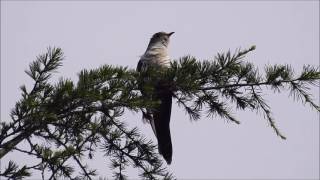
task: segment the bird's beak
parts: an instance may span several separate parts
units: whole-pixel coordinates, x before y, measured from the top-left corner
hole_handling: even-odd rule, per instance
[[[173,32],[172,32],[168,33],[169,38],[173,33],[174,35],[174,32]]]

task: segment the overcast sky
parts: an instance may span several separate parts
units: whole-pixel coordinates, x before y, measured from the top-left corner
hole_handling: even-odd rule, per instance
[[[201,59],[212,58],[215,54],[241,47],[245,49],[255,44],[258,48],[245,59],[254,63],[262,69],[265,64],[291,64],[298,73],[304,64],[319,65],[319,1],[265,1],[261,2],[245,1],[238,2],[234,1],[223,2],[219,1],[153,2],[139,1],[135,2],[71,1],[66,2],[58,1],[39,2],[35,1],[18,1],[10,2],[1,0],[1,121],[10,121],[9,112],[21,95],[18,86],[25,84],[30,87],[33,83],[24,72],[32,61],[49,46],[62,47],[66,57],[63,65],[53,79],[53,82],[60,77],[68,77],[75,80],[79,71],[85,68],[95,68],[105,64],[127,66],[134,69],[140,57],[144,52],[151,35],[159,31],[176,32],[171,38],[170,53],[173,59],[189,54]],[[173,162],[169,168],[179,178],[225,178],[254,179],[258,178],[271,179],[319,179],[319,114],[309,106],[288,98],[288,92],[275,94],[271,91],[263,92],[273,111],[277,126],[288,139],[284,141],[277,137],[264,118],[254,112],[239,112],[234,114],[243,123],[236,125],[219,118],[203,118],[197,122],[190,122],[187,115],[176,104],[172,107],[171,127],[173,146]],[[141,115],[128,112],[122,120],[133,126],[138,126],[144,134],[155,141],[150,125],[141,123]],[[103,170],[100,174],[111,176],[106,163],[100,159],[95,159],[89,163]],[[29,158],[11,154],[2,159],[2,169],[10,159],[20,162],[30,162]],[[313,88],[311,92],[319,103],[319,89]],[[129,170],[129,176],[136,177],[135,170]],[[35,174],[32,178],[41,178]]]

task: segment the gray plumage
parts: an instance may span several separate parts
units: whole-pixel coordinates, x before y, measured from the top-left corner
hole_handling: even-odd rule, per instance
[[[158,144],[159,153],[163,156],[167,163],[170,164],[172,160],[172,145],[170,131],[170,121],[172,102],[172,92],[166,86],[161,83],[160,79],[155,87],[154,93],[153,91],[151,95],[149,95],[143,92],[143,88],[141,88],[142,94],[149,98],[152,98],[152,100],[160,100],[160,105],[155,109],[147,109],[147,112],[143,112],[143,118],[149,121],[154,132],[157,138]],[[139,61],[137,67],[137,71],[141,72],[146,70],[149,67],[164,68],[169,67],[170,63],[170,58],[168,52],[169,39],[173,32],[169,33],[162,32],[158,32],[152,36],[148,45],[147,49]]]

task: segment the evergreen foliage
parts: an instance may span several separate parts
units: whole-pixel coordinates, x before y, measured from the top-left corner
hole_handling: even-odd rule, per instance
[[[185,56],[171,63],[171,68],[165,69],[149,69],[141,74],[126,67],[117,67],[105,65],[93,70],[84,70],[80,72],[78,82],[74,82],[69,79],[60,79],[55,85],[49,82],[51,75],[62,65],[63,55],[61,48],[48,48],[47,52],[37,57],[26,72],[34,81],[33,89],[27,90],[26,86],[21,86],[22,97],[16,104],[11,113],[12,120],[8,122],[1,122],[0,131],[0,159],[12,151],[18,151],[37,158],[40,162],[31,166],[24,165],[20,167],[11,160],[0,175],[11,179],[20,179],[30,176],[32,171],[41,171],[43,179],[59,179],[63,177],[71,179],[93,179],[99,174],[95,169],[91,169],[85,162],[84,158],[92,159],[97,151],[103,151],[105,156],[111,159],[111,167],[114,179],[126,179],[126,168],[130,166],[139,169],[141,178],[148,179],[175,179],[163,164],[161,159],[156,150],[156,145],[147,138],[136,128],[130,128],[123,122],[118,119],[127,111],[139,112],[149,108],[155,107],[160,103],[151,101],[141,95],[139,88],[144,77],[155,79],[143,87],[146,92],[151,91],[156,86],[152,83],[160,79],[165,82],[172,91],[179,106],[185,109],[191,120],[199,120],[202,115],[209,116],[218,116],[239,124],[239,120],[233,116],[232,109],[241,110],[255,110],[262,113],[279,138],[286,139],[276,126],[269,107],[262,95],[263,86],[278,92],[289,90],[293,99],[302,101],[302,103],[311,105],[315,110],[320,111],[319,105],[314,102],[309,91],[311,86],[319,87],[320,73],[318,68],[308,65],[304,66],[300,74],[296,74],[289,65],[272,65],[266,66],[263,74],[251,63],[242,61],[246,54],[254,50],[255,46],[245,50],[237,50],[234,54],[230,52],[219,54],[213,59],[200,61],[191,56]],[[75,172],[75,168],[69,164],[71,160],[81,169],[81,173]],[[23,149],[16,146],[22,142],[26,143]]]

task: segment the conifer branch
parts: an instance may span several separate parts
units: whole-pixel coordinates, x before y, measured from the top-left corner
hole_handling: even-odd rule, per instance
[[[156,145],[145,137],[137,128],[129,128],[119,118],[127,111],[137,112],[155,108],[160,104],[142,96],[139,90],[145,75],[151,80],[142,87],[146,92],[152,92],[155,85],[153,79],[163,79],[163,85],[168,87],[179,105],[184,108],[191,120],[199,120],[203,114],[207,117],[217,116],[239,124],[241,122],[235,118],[231,112],[233,106],[238,110],[254,110],[261,111],[271,127],[280,138],[285,139],[276,126],[269,106],[261,95],[262,87],[266,87],[278,92],[289,90],[293,99],[309,104],[318,111],[320,111],[319,105],[314,101],[310,91],[310,87],[319,87],[320,75],[319,68],[308,65],[304,66],[300,74],[295,74],[292,68],[288,65],[280,65],[266,66],[263,72],[259,71],[254,65],[243,61],[247,54],[255,49],[255,45],[246,50],[238,50],[234,53],[219,53],[213,59],[200,61],[191,56],[186,56],[172,62],[170,68],[163,70],[149,68],[146,74],[140,74],[126,67],[117,67],[105,65],[96,69],[80,71],[77,83],[67,79],[61,79],[55,84],[50,83],[50,78],[57,68],[62,65],[63,54],[60,48],[48,48],[48,52],[37,57],[36,61],[30,64],[29,69],[26,73],[34,80],[34,84],[29,92],[25,86],[21,86],[22,98],[16,104],[11,113],[12,121],[0,123],[0,159],[13,150],[36,158],[42,163],[20,167],[11,160],[0,174],[0,176],[15,179],[29,177],[31,171],[40,171],[43,179],[56,179],[65,177],[71,179],[94,179],[99,173],[95,170],[91,170],[81,159],[87,155],[91,160],[96,151],[103,151],[106,158],[110,159],[114,178],[121,179],[126,179],[126,167],[133,167],[141,170],[140,177],[148,179],[174,179],[173,175],[164,166],[156,150]],[[65,162],[73,160],[82,172],[76,172],[73,166],[69,166]],[[17,145],[23,141],[28,146],[18,149]],[[46,146],[40,144],[45,141]],[[49,177],[44,177],[49,172]]]

